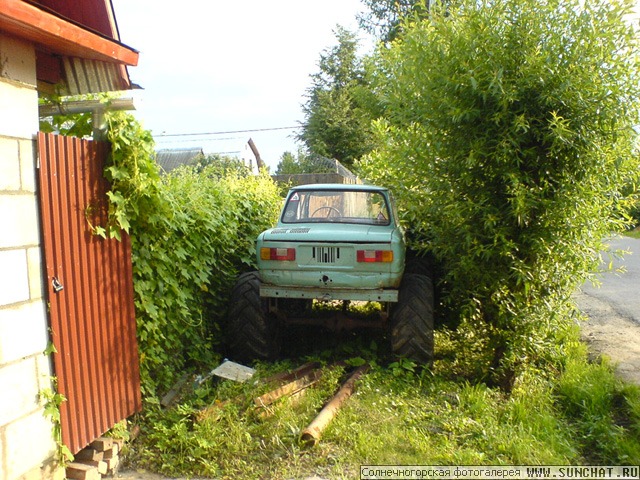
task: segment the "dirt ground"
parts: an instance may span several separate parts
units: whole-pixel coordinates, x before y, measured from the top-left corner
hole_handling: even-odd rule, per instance
[[[589,317],[581,326],[583,340],[588,344],[590,352],[595,355],[603,355],[609,358],[616,367],[616,370],[620,377],[632,383],[640,385],[640,324],[621,316],[608,304],[586,294],[578,294],[576,299],[581,310]]]

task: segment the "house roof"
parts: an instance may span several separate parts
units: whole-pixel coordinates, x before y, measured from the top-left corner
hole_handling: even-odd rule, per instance
[[[41,90],[46,90],[47,85],[61,85],[63,94],[93,93],[114,90],[124,90],[132,88],[126,67],[138,65],[138,52],[120,42],[111,0],[43,0],[30,2],[21,0],[0,0],[0,32],[31,42],[36,45],[36,60],[37,76]]]
[[[184,165],[192,165],[198,157],[204,155],[202,148],[184,148],[182,149],[168,149],[158,150],[156,153],[156,161],[164,172],[169,172],[174,169]]]

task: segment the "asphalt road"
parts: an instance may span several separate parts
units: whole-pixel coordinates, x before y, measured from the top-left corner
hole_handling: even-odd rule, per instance
[[[620,316],[640,324],[640,240],[628,237],[615,237],[609,241],[612,251],[623,250],[630,252],[621,258],[610,257],[603,258],[607,262],[611,261],[614,271],[608,271],[598,275],[599,280],[603,283],[599,286],[594,286],[588,281],[583,287],[583,292],[589,296],[607,304]],[[622,267],[625,271],[621,272],[615,271]]]

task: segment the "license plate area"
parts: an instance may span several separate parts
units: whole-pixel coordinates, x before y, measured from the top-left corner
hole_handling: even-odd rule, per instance
[[[316,246],[311,248],[311,260],[317,264],[336,264],[340,263],[341,255],[341,247],[327,246]]]

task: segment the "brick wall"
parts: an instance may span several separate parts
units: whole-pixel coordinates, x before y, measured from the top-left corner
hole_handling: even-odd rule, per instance
[[[59,475],[53,464],[55,448],[50,421],[45,416],[37,393],[44,388],[50,388],[50,360],[42,354],[48,340],[45,302],[43,298],[40,239],[36,191],[36,166],[34,136],[38,129],[38,97],[36,87],[35,52],[32,45],[0,35],[0,392],[0,480],[33,479],[44,479]]]

